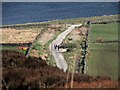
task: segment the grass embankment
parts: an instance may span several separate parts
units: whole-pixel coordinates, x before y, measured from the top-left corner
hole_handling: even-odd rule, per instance
[[[56,28],[52,28],[51,31],[47,29],[51,29],[49,28],[48,27],[44,33],[39,35],[38,40],[37,39],[31,51],[34,50],[36,50],[38,52],[37,56],[42,58],[46,60],[46,61],[49,65],[56,66],[56,62],[55,62],[54,58],[49,50],[49,46],[51,42],[52,44],[52,41],[56,39],[59,34],[65,30],[68,26],[69,25],[64,26],[66,25],[61,25],[61,28],[57,28],[56,26]],[[54,34],[52,37],[44,38],[42,37],[48,37],[46,36],[51,34]],[[47,42],[43,44],[41,41],[45,41],[42,39],[47,39]],[[36,53],[32,52],[30,52],[34,54]],[[54,23],[53,25],[55,25]],[[52,32],[53,30],[53,33]]]
[[[70,72],[74,71],[72,70],[76,68],[75,67],[76,61],[80,59],[81,47],[80,48],[78,44],[80,43],[76,42],[72,44],[68,43],[65,43],[70,45],[66,47],[72,50],[71,51],[65,52],[63,54],[66,61],[68,65],[69,70]]]
[[[112,78],[113,79],[118,79],[118,44],[119,46],[118,42],[111,43],[92,43],[92,41],[96,42],[96,40],[97,38],[101,38],[105,41],[111,41],[118,40],[118,23],[113,23],[109,24],[105,24],[101,25],[102,24],[92,25],[92,29],[90,34],[91,38],[90,36],[90,42],[89,46],[90,44],[89,50],[90,48],[90,57],[88,61],[88,72],[90,75],[101,76],[107,76]]]
[[[63,43],[63,44],[68,50],[68,51],[63,53],[64,57],[68,64],[69,70],[71,72],[72,72],[74,68],[76,73],[77,67],[78,69],[77,63],[79,59],[80,61],[81,57],[82,49],[80,44],[84,43],[82,42],[83,38],[84,37],[86,36],[79,34],[81,33],[85,33],[85,31],[89,28],[85,26],[83,26],[78,28],[77,28],[73,30],[70,34],[68,34]]]

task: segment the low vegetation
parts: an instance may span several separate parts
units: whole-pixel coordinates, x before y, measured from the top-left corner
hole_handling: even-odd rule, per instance
[[[112,42],[104,43],[104,41],[114,41],[114,40],[118,41],[118,25],[120,25],[119,23],[110,23],[112,24],[97,25],[93,25],[91,30],[90,45],[90,57],[88,63],[88,72],[91,76],[92,75],[98,76],[96,75],[105,76],[112,77],[110,78],[117,80],[119,76],[118,75],[118,45],[120,45],[119,42]],[[95,41],[99,38],[102,38],[103,40],[103,42],[97,42]],[[94,42],[96,43],[91,43]]]
[[[54,24],[53,23],[52,28],[50,26],[52,25],[48,26],[47,30],[38,36],[38,38],[35,43],[31,51],[31,56],[32,55],[33,56],[36,54],[33,52],[32,51],[35,51],[36,49],[37,54],[38,52],[37,57],[41,57],[42,59],[46,60],[47,64],[54,66],[56,66],[56,63],[53,56],[51,54],[49,48],[50,43],[57,38],[58,35],[65,30],[68,26],[67,24],[66,26],[62,24],[58,25],[62,27],[58,28],[60,27],[56,27],[58,26]],[[46,41],[46,43],[41,43],[44,41]],[[51,36],[50,35],[50,34],[55,34]],[[43,38],[46,37],[48,38]]]
[[[33,37],[32,42],[33,42],[30,57],[26,58],[24,54],[27,51],[23,51],[19,50],[17,46],[13,47],[5,46],[1,49],[2,55],[2,75],[3,79],[2,82],[3,86],[3,90],[5,90],[6,86],[10,88],[11,89],[16,88],[25,89],[36,88],[34,89],[43,88],[62,88],[67,87],[69,88],[71,84],[71,75],[68,79],[68,83],[67,81],[66,83],[67,73],[65,73],[61,70],[56,67],[56,64],[54,59],[49,50],[49,44],[62,32],[68,28],[71,24],[75,24],[84,23],[88,21],[92,21],[93,22],[91,31],[90,36],[89,48],[90,52],[90,57],[87,64],[88,65],[88,69],[87,74],[80,74],[82,73],[76,74],[75,72],[73,81],[74,81],[73,87],[80,88],[114,88],[118,87],[118,85],[117,81],[110,80],[112,79],[116,80],[118,79],[119,81],[118,70],[118,48],[119,42],[112,42],[114,43],[108,42],[110,43],[99,42],[95,41],[99,38],[102,38],[103,41],[118,41],[118,22],[118,16],[116,15],[112,15],[110,16],[92,17],[86,18],[82,18],[63,20],[57,20],[48,22],[40,23],[27,24],[13,25],[4,26],[1,28],[6,29],[13,29],[21,31],[24,30],[32,30],[36,32],[38,36]],[[77,28],[67,36],[63,43],[63,45],[67,50],[68,51],[63,53],[64,57],[68,64],[70,71],[70,76],[72,71],[75,67],[74,63],[76,63],[76,61],[80,59],[81,52],[81,48],[80,44],[82,43],[83,37],[80,32],[81,30],[85,31],[84,25],[81,27]],[[41,38],[43,34],[47,35],[46,32],[50,35],[48,32],[49,30],[48,26],[52,25],[56,25],[57,24],[62,25],[62,27],[60,28],[52,28],[54,35],[51,39],[50,37],[44,44],[40,42],[44,38]],[[8,36],[3,37],[7,40]],[[25,37],[24,37],[26,39],[30,39]],[[21,33],[16,33],[19,34]]]
[[[2,53],[2,67],[3,67],[2,71],[2,75],[3,79],[2,78],[3,84],[3,90],[7,87],[10,89],[28,89],[32,88],[36,89],[43,88],[63,88],[67,85],[69,88],[70,86],[71,77],[69,77],[67,84],[66,81],[66,76],[68,75],[61,70],[56,67],[48,66],[45,61],[44,62],[41,58],[31,57],[27,58],[22,54],[15,51],[3,50]],[[118,87],[117,84],[118,83],[109,79],[111,78],[103,77],[93,77],[86,75],[75,74],[74,79],[74,86],[79,87],[79,88],[82,87],[82,83],[86,83],[86,86],[84,87],[89,88],[89,85],[92,84],[93,82],[96,83],[96,86],[93,85],[93,87],[99,88],[99,82],[103,82],[105,83],[101,83],[101,87]],[[104,82],[108,81],[111,83],[106,83]],[[89,84],[88,86],[87,84],[88,82]]]
[[[82,51],[81,53],[81,47],[82,41],[84,36],[81,36],[80,34],[82,31],[83,29],[83,31],[87,29],[87,27],[83,26],[78,28],[77,28],[72,31],[65,39],[63,43],[63,47],[64,46],[68,49],[66,50],[68,51],[63,53],[64,57],[68,64],[69,70],[71,73],[73,70],[74,68],[76,73],[77,67],[78,69],[77,64],[78,60],[80,60],[81,55]]]

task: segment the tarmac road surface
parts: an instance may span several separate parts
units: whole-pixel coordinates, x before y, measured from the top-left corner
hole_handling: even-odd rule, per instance
[[[72,25],[66,30],[59,35],[49,46],[51,52],[56,62],[58,68],[63,69],[63,70],[65,73],[68,67],[67,63],[63,56],[61,52],[59,52],[59,50],[54,48],[54,45],[60,45],[65,38],[74,28],[82,25],[83,24],[78,24],[80,25]]]

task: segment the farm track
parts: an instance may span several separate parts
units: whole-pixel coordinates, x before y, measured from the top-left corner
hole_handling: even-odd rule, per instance
[[[49,46],[49,48],[56,62],[58,68],[63,69],[63,70],[65,73],[68,68],[67,62],[66,61],[63,56],[61,52],[60,53],[58,49],[57,51],[54,47],[54,45],[60,45],[65,38],[74,28],[82,25],[83,24],[78,24],[80,25],[73,25],[59,35]]]

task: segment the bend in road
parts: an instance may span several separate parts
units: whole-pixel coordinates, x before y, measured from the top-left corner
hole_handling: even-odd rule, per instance
[[[60,45],[65,38],[74,28],[82,25],[83,24],[78,24],[80,25],[72,25],[66,30],[59,35],[49,46],[49,48],[56,62],[58,68],[65,70],[64,71],[65,73],[68,67],[67,63],[63,56],[61,52],[57,52],[59,51],[55,49],[54,46],[55,45]]]

